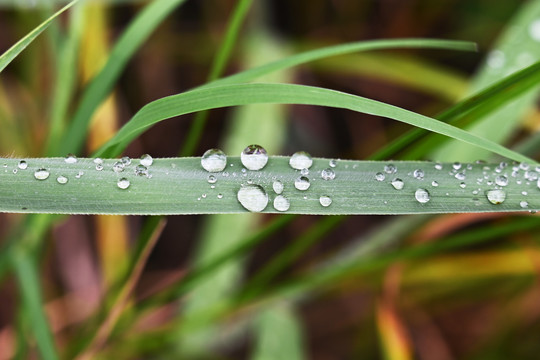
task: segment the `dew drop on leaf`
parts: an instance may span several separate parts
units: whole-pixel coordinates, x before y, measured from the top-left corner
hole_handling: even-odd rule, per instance
[[[521,201],[520,203],[520,207],[523,208],[528,208],[529,205],[527,201]]]
[[[335,159],[333,159],[329,161],[329,166],[333,168],[335,168],[337,165],[337,160]]]
[[[391,184],[396,190],[400,190],[403,189],[404,185],[404,183],[400,178],[396,178],[392,180]]]
[[[387,164],[386,166],[385,164],[384,170],[386,173],[391,174],[395,173],[397,170],[396,166],[392,164]]]
[[[438,187],[439,185],[439,183],[438,182],[434,180],[433,182],[432,180],[432,186],[434,187]]]
[[[290,207],[290,203],[288,199],[282,195],[278,195],[274,200],[273,205],[276,210],[283,212],[287,211]]]
[[[127,156],[125,156],[121,158],[121,162],[125,165],[123,166],[129,166],[131,163],[131,158]]]
[[[277,180],[273,182],[273,189],[276,194],[281,194],[283,192],[284,186],[282,182],[278,180]]]
[[[253,144],[246,147],[242,152],[240,156],[242,164],[249,170],[255,171],[260,170],[267,164],[268,160],[268,155],[265,149],[259,145]]]
[[[94,164],[103,164],[103,160],[102,159],[98,157],[98,158],[93,159]]]
[[[113,171],[117,173],[124,171],[124,165],[122,161],[116,161],[113,165]]]
[[[95,169],[98,171],[102,171],[104,167],[103,166],[101,163],[97,163],[99,164],[96,164]]]
[[[489,202],[496,205],[500,204],[504,202],[506,198],[506,192],[502,190],[498,189],[492,189],[494,190],[489,190],[486,192],[486,196]]]
[[[117,184],[118,188],[123,189],[127,189],[130,185],[130,181],[126,178],[122,178],[118,180]]]
[[[148,176],[148,171],[147,167],[141,164],[135,167],[135,174],[138,176]]]
[[[217,182],[217,178],[213,175],[209,175],[207,179],[208,183],[213,184]]]
[[[507,186],[508,184],[508,178],[506,176],[502,175],[496,177],[495,182],[498,186]]]
[[[153,163],[153,159],[149,154],[145,154],[141,156],[140,161],[140,165],[147,167],[151,166]]]
[[[308,178],[304,176],[299,176],[295,181],[294,185],[296,189],[303,191],[307,190],[310,186],[310,182]]]
[[[429,192],[425,189],[420,188],[416,190],[415,195],[416,200],[420,203],[424,204],[430,201],[430,196]]]
[[[413,177],[418,180],[422,180],[424,177],[424,171],[421,169],[415,169],[413,173]]]
[[[223,170],[226,166],[227,162],[227,158],[224,152],[219,149],[210,149],[205,152],[201,158],[201,164],[204,169],[209,172],[219,172]]]
[[[57,182],[62,185],[67,183],[68,182],[68,178],[62,175],[61,175],[57,177]]]
[[[322,179],[327,180],[331,180],[335,179],[336,174],[335,173],[333,169],[329,168],[328,168],[321,171],[321,175]]]
[[[49,171],[43,168],[40,168],[34,172],[34,177],[38,180],[44,180],[48,178],[50,174]]]
[[[295,153],[290,157],[289,163],[292,168],[297,170],[308,169],[312,166],[313,161],[311,155],[304,151],[300,151]]]
[[[376,172],[375,179],[380,182],[381,182],[385,180],[385,175],[383,173],[379,172],[377,174]]]
[[[77,158],[72,154],[68,154],[65,158],[65,162],[69,164],[73,164],[77,162]]]
[[[27,169],[28,165],[26,161],[24,160],[20,160],[17,166],[18,166],[19,169],[23,170]]]
[[[331,205],[332,201],[332,200],[329,196],[323,195],[324,196],[320,196],[319,200],[320,204],[324,207],[327,207]]]
[[[264,189],[259,185],[254,184],[250,184],[240,188],[237,194],[237,198],[241,205],[247,210],[253,212],[259,212],[263,211],[266,207],[268,203],[268,196]]]

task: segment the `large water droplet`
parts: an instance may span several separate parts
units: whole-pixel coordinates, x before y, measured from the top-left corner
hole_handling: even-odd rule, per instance
[[[153,159],[149,154],[145,154],[141,156],[140,160],[140,164],[146,167],[148,167],[152,165],[153,163]]]
[[[68,182],[68,178],[64,176],[61,175],[57,177],[57,182],[60,184],[66,184]]]
[[[246,209],[252,212],[258,212],[263,211],[266,207],[268,203],[268,196],[264,189],[260,186],[255,184],[251,184],[240,188],[237,194],[237,198],[241,205]]]
[[[284,186],[282,182],[278,180],[277,180],[273,182],[273,189],[276,194],[281,194],[283,192],[284,188]]]
[[[69,164],[73,164],[77,162],[77,158],[72,154],[68,154],[65,158],[65,162]]]
[[[334,171],[330,168],[328,168],[321,171],[321,175],[322,179],[327,180],[332,180],[334,179],[336,175]]]
[[[50,174],[49,171],[43,168],[40,168],[34,172],[34,177],[38,180],[44,180],[48,178]]]
[[[18,166],[19,169],[23,170],[27,169],[28,165],[26,161],[24,160],[20,160],[17,166]]]
[[[502,190],[498,189],[494,189],[492,190],[488,190],[486,193],[487,198],[489,202],[496,205],[500,204],[504,202],[506,198],[506,192]]]
[[[308,178],[303,176],[301,176],[296,179],[294,184],[296,189],[303,191],[307,190],[310,186],[310,182]]]
[[[288,199],[285,197],[281,195],[278,195],[274,200],[273,205],[276,210],[283,212],[287,211],[290,207],[290,203]]]
[[[312,166],[313,161],[309,153],[303,151],[299,151],[292,155],[289,161],[289,163],[292,168],[297,170],[308,169]]]
[[[241,161],[244,166],[249,170],[256,171],[262,169],[267,164],[268,160],[268,156],[266,150],[262,146],[253,144],[248,146],[242,151],[241,156]]]
[[[429,192],[425,189],[420,188],[416,190],[415,195],[416,200],[420,203],[424,204],[430,201],[430,196]]]
[[[503,187],[508,185],[508,178],[506,176],[502,175],[496,177],[495,182],[498,186],[503,186]]]
[[[123,189],[127,189],[130,185],[130,181],[126,178],[122,178],[118,180],[117,184],[118,188]]]
[[[404,183],[400,178],[396,178],[392,180],[391,184],[396,190],[400,190],[403,189],[404,185]]]
[[[331,205],[332,201],[332,200],[329,196],[323,195],[324,196],[320,196],[319,200],[320,204],[324,207],[327,207]]]
[[[226,167],[227,161],[227,157],[224,152],[219,149],[210,149],[205,152],[201,158],[201,164],[204,169],[209,172],[218,172],[222,171]]]

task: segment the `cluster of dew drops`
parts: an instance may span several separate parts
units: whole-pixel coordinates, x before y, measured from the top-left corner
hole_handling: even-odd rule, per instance
[[[148,153],[141,156],[138,165],[134,167],[134,175],[150,178],[153,176],[149,173],[149,168],[153,163],[153,158]],[[132,161],[130,157],[124,156],[112,165],[112,169],[115,173],[122,174],[126,169],[132,165]],[[50,176],[50,171],[44,167],[40,167],[34,171],[34,178],[41,181],[47,180]],[[122,190],[128,189],[130,187],[131,183],[127,177],[120,177],[117,182],[117,187]],[[104,161],[100,158],[94,158],[93,161],[96,171],[102,171],[104,168]],[[28,167],[28,162],[25,160],[20,160],[17,165],[17,168],[12,171],[16,174],[20,170],[26,170]],[[65,163],[70,164],[75,164],[79,161],[74,155],[68,154],[64,159]],[[65,175],[59,175],[56,179],[57,183],[63,185],[67,184],[69,182],[69,178]],[[84,171],[80,170],[75,176],[75,178],[79,179],[84,175]],[[6,163],[3,167],[7,167]]]
[[[249,181],[241,186],[237,193],[237,199],[242,206],[247,210],[253,212],[262,212],[267,206],[269,201],[269,197],[265,189],[260,185]],[[300,172],[299,176],[294,181],[294,187],[300,191],[307,191],[310,187],[311,183],[308,177],[309,170],[313,163],[312,157],[306,152],[301,151],[292,155],[289,160],[289,164],[291,168]],[[247,170],[254,171],[258,171],[264,168],[268,161],[268,155],[266,150],[260,145],[249,145],[242,152],[240,156],[241,163],[245,167],[242,170],[245,176]],[[211,173],[223,172],[227,165],[227,157],[225,153],[218,149],[210,149],[205,152],[201,158],[201,164],[204,169]],[[273,201],[273,206],[275,210],[282,212],[288,211],[290,207],[290,200],[284,195],[285,183],[275,178],[272,184],[272,189],[276,195]],[[332,168],[337,164],[335,160],[331,160],[328,168],[321,171],[321,178],[325,180],[333,180],[336,174]],[[327,207],[332,204],[332,199],[327,195],[320,195],[319,200],[320,206]],[[208,175],[208,182],[213,185],[217,180],[214,174]],[[222,198],[223,194],[218,194],[218,198]]]

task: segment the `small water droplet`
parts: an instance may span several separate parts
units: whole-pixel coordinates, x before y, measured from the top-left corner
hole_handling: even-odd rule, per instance
[[[329,166],[333,168],[335,168],[337,165],[337,160],[335,159],[333,159],[329,161]]]
[[[83,171],[79,171],[75,176],[77,179],[81,178],[84,174],[84,172]]]
[[[237,198],[241,205],[246,209],[252,212],[259,212],[263,211],[266,207],[268,203],[268,196],[264,189],[260,185],[251,184],[240,188],[237,194]]]
[[[44,180],[48,178],[50,174],[49,171],[43,168],[40,168],[34,172],[34,177],[38,180]]]
[[[319,200],[320,204],[324,207],[327,207],[331,205],[332,204],[332,200],[329,196],[323,195],[324,196],[320,196]]]
[[[494,189],[492,190],[488,190],[486,193],[487,198],[489,202],[496,205],[500,204],[504,202],[506,198],[506,192],[500,189]]]
[[[310,182],[308,178],[303,176],[301,176],[296,179],[294,184],[296,189],[303,191],[307,190],[310,186]]]
[[[400,178],[396,178],[391,181],[391,185],[397,190],[399,190],[403,189],[404,185],[404,183]]]
[[[500,175],[496,177],[495,182],[498,186],[503,186],[503,187],[508,185],[508,179],[507,177],[503,175]]]
[[[459,162],[454,162],[452,165],[453,169],[458,170],[462,167],[462,164]]]
[[[149,172],[147,167],[141,164],[135,167],[135,174],[138,176],[148,176]]]
[[[218,172],[222,171],[226,167],[227,161],[227,157],[224,152],[219,149],[210,149],[205,152],[201,158],[201,164],[204,169],[209,172]]]
[[[60,184],[66,184],[68,182],[68,178],[64,176],[61,175],[57,177],[57,182]]]
[[[267,164],[268,160],[268,156],[266,150],[260,145],[253,144],[246,147],[242,152],[240,156],[242,164],[249,170],[256,171],[262,169]]]
[[[103,160],[102,159],[98,157],[98,158],[93,159],[94,164],[102,164],[103,162]]]
[[[527,201],[521,201],[520,203],[520,207],[523,208],[528,208],[529,205]]]
[[[217,182],[217,178],[213,175],[209,175],[207,179],[208,183],[213,184]]]
[[[102,171],[104,167],[103,166],[101,163],[97,163],[99,164],[96,164],[95,169],[98,171]]]
[[[207,194],[205,193],[204,192],[201,196],[203,199],[207,197]]]
[[[327,180],[331,180],[335,179],[336,174],[335,173],[333,169],[329,168],[328,168],[321,171],[321,175],[322,179]]]
[[[309,175],[309,170],[307,169],[303,169],[300,171],[301,175],[305,176]]]
[[[276,194],[281,194],[283,192],[284,186],[282,182],[278,180],[277,180],[273,182],[273,189]]]
[[[420,203],[424,204],[430,201],[430,196],[429,192],[425,189],[420,188],[416,190],[415,195],[416,200]]]
[[[223,194],[219,193],[217,196],[218,199],[222,199],[223,198]]]
[[[392,174],[396,172],[397,170],[396,166],[392,164],[386,164],[384,167],[384,171],[388,174]]]
[[[441,170],[443,169],[443,165],[440,163],[436,163],[434,166],[436,170]]]
[[[312,166],[313,161],[311,155],[308,153],[304,151],[300,151],[295,153],[290,157],[289,163],[292,168],[297,170],[308,169]]]
[[[439,186],[438,182],[434,180],[433,182],[432,180],[432,186],[434,187],[438,187]]]
[[[77,158],[72,154],[68,154],[65,158],[65,162],[69,164],[73,164],[77,162]]]
[[[122,161],[116,161],[113,165],[113,171],[117,173],[124,171],[124,165]]]
[[[379,172],[375,174],[375,179],[380,182],[385,180],[385,175],[383,173]]]
[[[461,188],[466,188],[466,183],[465,182],[461,182],[460,185]]]
[[[123,190],[128,188],[130,185],[130,181],[126,178],[122,178],[118,180],[117,184],[118,188],[123,189]]]
[[[421,169],[415,169],[413,173],[413,177],[417,179],[418,180],[423,180],[424,176],[424,171]]]
[[[283,212],[287,211],[290,207],[290,203],[288,199],[285,197],[281,195],[278,195],[274,200],[273,205],[276,210]]]
[[[149,154],[145,154],[141,156],[140,160],[140,164],[146,167],[148,167],[152,165],[153,163],[153,159]]]
[[[466,176],[463,172],[460,172],[455,174],[455,178],[459,180],[465,180]]]
[[[13,174],[17,174],[18,170],[19,169],[13,169]]]
[[[121,158],[121,162],[122,162],[124,166],[129,166],[131,163],[131,158],[127,156],[125,156]]]
[[[23,170],[27,169],[28,165],[26,161],[24,160],[20,160],[17,166],[18,166],[19,169]]]

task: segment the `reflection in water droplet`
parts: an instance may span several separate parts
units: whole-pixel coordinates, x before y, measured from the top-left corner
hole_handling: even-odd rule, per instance
[[[335,173],[333,169],[329,168],[328,168],[321,171],[321,175],[322,179],[327,180],[331,180],[335,179],[336,174]]]
[[[287,211],[290,207],[290,203],[288,199],[285,197],[281,195],[278,195],[274,200],[273,205],[276,210],[283,212]]]
[[[425,189],[420,188],[416,190],[415,195],[416,200],[420,203],[424,204],[430,201],[430,196],[429,192]]]
[[[273,182],[273,189],[276,194],[281,194],[283,192],[284,186],[282,182],[278,180],[277,180]]]
[[[310,182],[308,178],[303,176],[301,176],[296,179],[294,184],[296,189],[303,191],[307,190],[310,186]]]
[[[383,173],[379,172],[375,174],[375,179],[380,182],[385,180],[385,175]]]
[[[72,164],[77,162],[77,158],[72,154],[68,154],[65,158],[65,162],[69,164]]]
[[[391,184],[396,190],[400,190],[403,189],[404,185],[404,183],[400,178],[396,178],[392,180]]]
[[[126,178],[122,178],[118,180],[117,184],[118,188],[123,189],[127,189],[130,185],[130,181]]]
[[[61,175],[57,177],[57,182],[60,184],[66,184],[68,182],[68,178],[64,176]]]
[[[26,161],[24,160],[20,160],[17,166],[18,166],[19,169],[23,170],[27,169],[28,165]]]
[[[505,191],[498,189],[494,189],[492,190],[488,190],[486,193],[487,198],[489,202],[496,205],[500,204],[504,202],[506,198],[506,194]]]
[[[313,162],[312,158],[309,153],[302,151],[300,151],[295,153],[290,157],[289,163],[292,168],[297,170],[308,169],[311,167]]]
[[[323,195],[324,196],[320,196],[319,200],[320,204],[324,207],[327,207],[331,205],[332,201],[332,200],[329,196]]]
[[[256,171],[262,169],[267,164],[268,160],[268,156],[266,150],[260,145],[253,144],[246,147],[242,152],[240,156],[242,164],[249,170]]]
[[[148,167],[152,165],[153,163],[153,159],[149,154],[145,154],[141,156],[140,160],[140,164],[146,167]]]
[[[39,169],[34,172],[34,177],[38,180],[44,180],[48,178],[50,174],[49,171],[43,168]]]
[[[210,149],[205,152],[201,158],[201,164],[204,169],[209,172],[219,172],[223,170],[226,166],[227,162],[227,158],[224,152],[219,149]]]
[[[252,212],[258,212],[263,211],[266,207],[268,203],[268,196],[263,188],[259,185],[251,184],[240,188],[237,194],[237,198],[241,205],[246,209]]]

